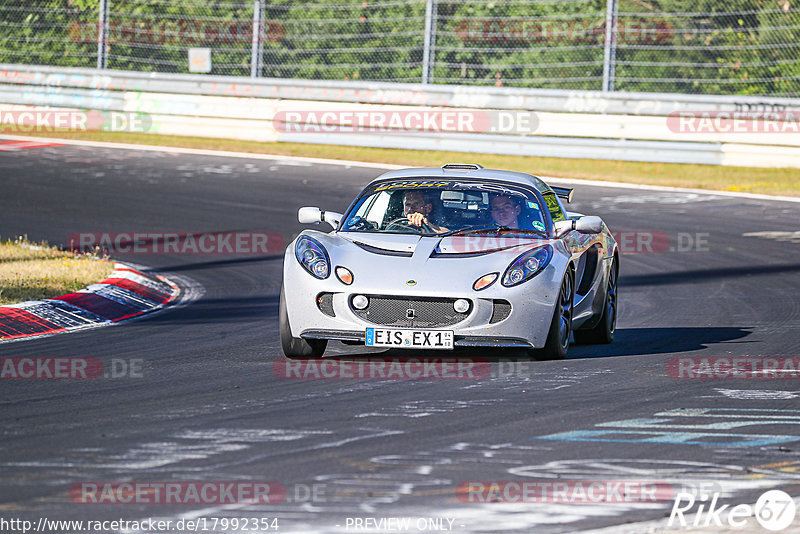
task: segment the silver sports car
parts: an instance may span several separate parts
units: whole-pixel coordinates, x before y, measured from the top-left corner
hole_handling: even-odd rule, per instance
[[[565,358],[572,334],[577,343],[612,343],[617,315],[618,247],[603,219],[565,211],[562,200],[569,201],[573,190],[549,186],[537,177],[524,173],[485,169],[477,164],[448,164],[440,168],[415,168],[387,172],[369,183],[343,215],[310,207],[299,208],[298,217],[301,224],[328,223],[334,231],[305,230],[289,244],[285,254],[280,302],[280,339],[286,357],[322,357],[329,340],[378,347],[448,351],[457,347],[501,347],[527,350],[536,359]]]

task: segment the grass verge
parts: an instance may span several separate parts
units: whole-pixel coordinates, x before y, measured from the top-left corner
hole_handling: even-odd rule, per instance
[[[439,166],[447,162],[477,162],[488,168],[515,170],[538,175],[644,184],[780,195],[800,196],[800,170],[702,165],[635,162],[609,160],[573,159],[450,152],[389,149],[296,143],[260,142],[117,132],[36,132],[35,137],[45,137],[164,146],[336,159],[416,166]]]
[[[113,262],[86,255],[78,255],[60,250],[45,244],[35,244],[22,237],[14,240],[0,240],[0,306],[32,300],[55,297],[82,289],[91,284],[99,282],[113,272]]]

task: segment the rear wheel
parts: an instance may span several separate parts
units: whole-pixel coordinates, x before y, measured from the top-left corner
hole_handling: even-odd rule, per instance
[[[327,346],[327,340],[308,340],[292,337],[286,306],[283,285],[281,288],[279,310],[279,328],[281,345],[284,353],[287,358],[305,358],[322,356]]]
[[[576,343],[583,344],[608,344],[613,342],[615,333],[617,314],[617,291],[618,265],[615,258],[610,269],[607,283],[605,303],[602,316],[596,326],[587,330],[576,330],[574,333]]]
[[[574,292],[574,284],[573,273],[569,269],[564,277],[544,348],[532,351],[532,356],[538,360],[558,360],[566,357],[572,330],[572,323]]]

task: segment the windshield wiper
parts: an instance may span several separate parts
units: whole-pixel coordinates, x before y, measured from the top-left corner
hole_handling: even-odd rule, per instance
[[[490,230],[506,229],[507,227],[500,225],[484,226],[486,225],[475,225],[453,230],[440,234],[441,237],[445,237],[460,234],[473,233],[481,231]]]
[[[538,230],[514,228],[511,228],[507,226],[496,224],[491,225],[477,225],[450,231],[440,235],[440,237],[444,237],[456,235],[461,235],[485,232],[508,232],[529,233],[533,233],[545,236],[547,236],[546,232]]]

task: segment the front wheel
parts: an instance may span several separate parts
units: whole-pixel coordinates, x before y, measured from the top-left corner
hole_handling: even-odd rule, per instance
[[[567,271],[564,277],[544,348],[532,351],[532,356],[538,360],[560,360],[566,357],[572,330],[573,302],[574,298],[573,286],[574,282],[572,271]]]
[[[279,328],[281,345],[284,353],[287,358],[305,358],[322,356],[327,346],[327,340],[308,340],[293,337],[291,333],[285,299],[283,285],[281,288],[279,308]]]
[[[614,340],[618,305],[617,300],[618,296],[617,293],[618,265],[615,259],[610,268],[606,288],[606,292],[604,308],[600,320],[597,325],[590,329],[586,330],[576,330],[574,333],[576,343],[581,344],[611,344]]]

